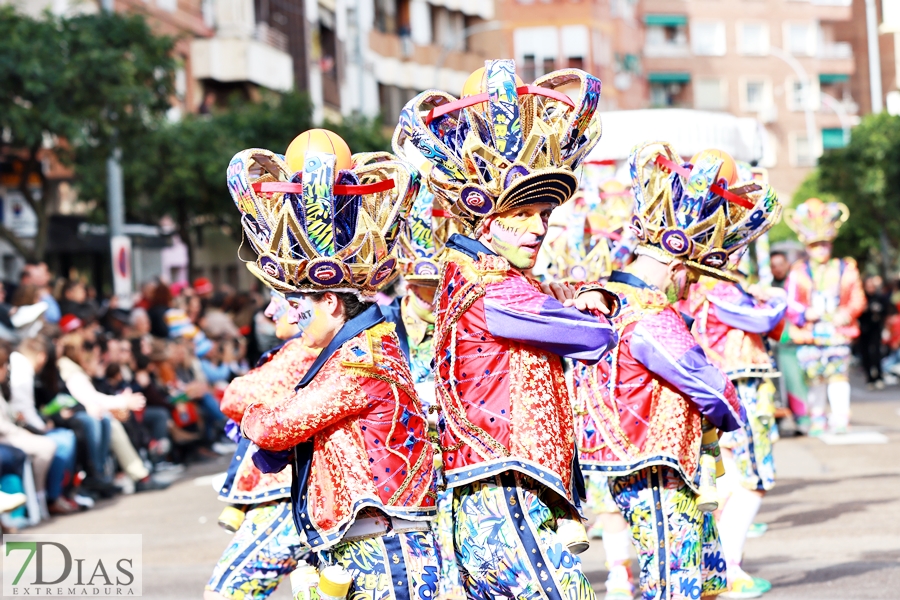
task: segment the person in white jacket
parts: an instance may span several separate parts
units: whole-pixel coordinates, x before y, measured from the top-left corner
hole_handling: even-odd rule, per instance
[[[89,374],[96,366],[97,355],[85,351],[83,338],[79,335],[75,334],[60,339],[61,355],[58,361],[59,374],[71,396],[83,406],[88,416],[98,420],[110,416],[110,449],[122,469],[135,483],[135,491],[144,491],[168,487],[152,479],[149,472],[132,444],[120,420],[127,418],[129,412],[143,409],[146,402],[143,395],[127,390],[119,394],[113,395],[104,394],[96,390]]]

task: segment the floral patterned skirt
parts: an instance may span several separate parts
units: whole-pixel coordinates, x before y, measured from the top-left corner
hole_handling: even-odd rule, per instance
[[[743,487],[753,491],[768,491],[774,487],[776,474],[773,453],[773,443],[777,438],[777,426],[774,418],[770,415],[760,414],[758,403],[758,393],[761,380],[756,378],[736,380],[735,385],[739,398],[747,413],[747,419],[744,425],[735,431],[723,433],[720,439],[720,446],[730,450],[734,465]],[[732,468],[731,464],[726,464],[726,469]]]

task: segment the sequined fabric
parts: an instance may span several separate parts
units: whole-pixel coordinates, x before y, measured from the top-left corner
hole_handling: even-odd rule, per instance
[[[789,331],[790,341],[799,345],[834,346],[849,345],[859,334],[857,319],[865,309],[866,301],[856,262],[851,258],[840,259],[834,258],[823,264],[816,264],[806,261],[799,261],[793,265],[785,284],[788,295],[790,310],[789,315],[793,324]],[[817,322],[807,322],[804,315],[809,308],[823,316]],[[831,322],[838,313],[844,315],[850,322],[839,326]]]
[[[289,341],[263,364],[231,382],[226,390],[221,403],[222,412],[239,424],[248,405],[255,403],[271,403],[280,401],[292,391],[315,359],[318,353],[310,349],[299,338]],[[248,443],[241,443],[232,458],[228,471],[228,475],[219,495],[220,500],[235,504],[247,504],[280,498],[289,498],[292,479],[290,467],[275,473],[263,473],[254,465]]]
[[[632,337],[636,325],[648,317],[662,315],[671,320],[654,329],[659,336],[659,343],[675,356],[690,349],[694,342],[679,315],[669,307],[665,296],[657,290],[610,283],[607,288],[619,294],[623,304],[619,314],[611,320],[620,335],[620,344],[596,366],[585,369],[577,381],[580,463],[582,468],[612,475],[637,470],[648,464],[667,464],[681,471],[687,481],[693,482],[696,476],[700,450],[701,418],[699,410],[688,399],[634,358],[632,354]]]
[[[514,276],[529,284],[500,257],[483,255],[476,261],[459,252],[450,252],[443,268],[435,333],[435,351],[437,395],[441,411],[441,442],[447,486],[454,487],[508,470],[517,470],[537,479],[574,504],[572,489],[572,469],[575,441],[570,402],[559,357],[548,351],[492,335],[487,323],[484,302],[487,288]]]
[[[308,479],[298,482],[292,498],[296,506],[304,505],[307,512],[295,516],[316,551],[338,542],[359,511],[368,506],[377,508],[388,515],[412,519],[431,519],[434,513],[433,450],[427,435],[427,424],[413,387],[411,375],[391,324],[379,323],[346,343],[327,360],[311,382],[278,404],[255,403],[246,409],[242,425],[243,433],[263,449],[277,451],[285,450],[307,441],[314,443]]]

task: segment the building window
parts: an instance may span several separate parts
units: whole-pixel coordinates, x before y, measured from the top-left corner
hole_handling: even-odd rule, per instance
[[[687,38],[686,27],[682,26],[649,26],[646,28],[645,45],[645,54],[652,57],[667,56],[687,56],[689,49],[687,43]]]
[[[787,42],[787,49],[789,53],[799,56],[813,56],[815,53],[815,28],[813,23],[787,23],[785,27]]]
[[[814,111],[818,110],[820,106],[819,95],[819,88],[817,82],[812,83],[789,79],[787,83],[787,100],[788,108],[793,111],[804,111],[808,109]]]
[[[650,99],[652,107],[683,107],[688,103],[688,90],[691,76],[687,73],[649,73],[648,80],[650,84]]]
[[[524,81],[530,82],[536,80],[536,67],[535,56],[531,54],[528,54],[523,56],[522,67],[522,77]]]
[[[567,57],[567,68],[576,69],[584,69],[584,59],[580,56],[575,57]]]
[[[157,0],[157,6],[162,10],[169,12],[175,12],[177,9],[177,0]]]
[[[741,96],[741,109],[745,112],[760,112],[770,106],[771,102],[771,89],[768,81],[761,79],[747,79],[742,81],[741,87],[742,91]]]
[[[691,45],[693,53],[700,56],[724,56],[726,53],[726,43],[725,24],[721,21],[692,21],[691,26]]]
[[[794,166],[803,167],[815,166],[817,158],[820,153],[818,146],[814,143],[810,145],[810,140],[805,132],[802,133],[796,132],[790,135],[791,157]]]
[[[742,23],[738,25],[738,36],[739,52],[744,55],[757,56],[763,56],[769,54],[769,35],[768,26],[763,23]]]
[[[544,75],[553,71],[556,70],[556,63],[555,58],[549,57],[548,58],[544,58],[543,62],[543,66],[542,73],[539,75]]]
[[[695,83],[694,88],[694,107],[698,109],[711,110],[722,110],[727,108],[727,80],[716,78],[698,78]]]

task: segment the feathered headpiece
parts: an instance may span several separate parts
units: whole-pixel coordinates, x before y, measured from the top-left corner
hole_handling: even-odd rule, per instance
[[[827,203],[817,198],[811,198],[794,208],[786,208],[785,215],[787,225],[795,232],[802,243],[808,245],[818,242],[829,242],[836,238],[839,230],[849,217],[849,209],[845,204],[837,202]]]
[[[780,217],[782,208],[773,189],[764,182],[742,182],[729,184],[729,178],[736,178],[737,170],[732,159],[719,151],[704,151],[695,157],[695,164],[683,163],[671,145],[663,142],[654,142],[637,147],[629,158],[635,202],[632,227],[640,243],[638,251],[654,255],[664,260],[674,258],[681,259],[689,266],[707,275],[728,280],[735,280],[728,271],[737,261],[747,245],[774,225]]]
[[[472,231],[483,218],[526,204],[540,202],[563,203],[575,193],[579,182],[574,171],[599,139],[601,126],[597,110],[601,87],[599,80],[581,70],[569,69],[552,72],[525,86],[516,76],[514,62],[510,60],[487,60],[476,92],[459,99],[439,90],[427,90],[414,98],[403,108],[393,139],[394,151],[400,154],[405,144],[410,143],[433,165],[428,183],[435,196]]]
[[[247,238],[258,256],[255,261],[247,263],[248,269],[271,288],[283,293],[297,293],[329,290],[352,292],[362,296],[373,296],[391,277],[398,262],[393,252],[403,223],[420,186],[420,176],[413,167],[387,153],[353,155],[351,169],[335,171],[335,154],[311,151],[305,153],[302,170],[293,174],[282,156],[263,149],[247,149],[235,155],[228,168],[228,187],[241,214],[241,222]]]

